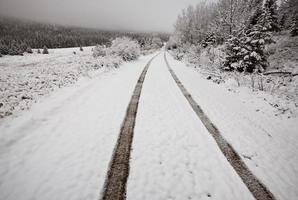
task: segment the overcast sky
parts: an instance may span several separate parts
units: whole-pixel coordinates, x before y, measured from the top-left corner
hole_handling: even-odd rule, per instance
[[[169,32],[173,30],[173,25],[177,16],[181,11],[184,8],[191,4],[194,5],[201,0],[0,0],[0,15],[19,17],[37,21],[68,25],[106,29],[117,29],[139,31],[156,31]]]

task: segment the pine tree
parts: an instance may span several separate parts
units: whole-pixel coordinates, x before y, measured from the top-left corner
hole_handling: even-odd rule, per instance
[[[30,46],[28,46],[26,50],[26,52],[32,54],[33,52]]]
[[[265,45],[273,42],[270,33],[264,27],[259,24],[255,24],[251,29],[246,29],[245,31],[241,31],[238,35],[230,38],[227,43],[226,51],[227,55],[225,59],[224,66],[224,70],[230,70],[228,71],[236,70],[240,72],[250,72],[248,73],[257,72],[261,72],[265,70],[268,66],[267,57],[267,53],[265,49]]]
[[[266,0],[264,4],[263,12],[261,16],[261,20],[262,24],[261,25],[266,27],[268,31],[272,32],[276,32],[280,31],[280,28],[278,24],[277,5],[277,0]]]
[[[226,57],[224,62],[223,69],[227,71],[232,71],[236,70],[242,72],[243,70],[243,69],[240,65],[240,61],[243,60],[243,51],[242,53],[243,45],[241,39],[243,36],[243,31],[240,31],[239,33],[234,36],[232,34],[230,37],[227,41],[226,44]]]
[[[9,54],[9,49],[7,45],[2,41],[0,41],[0,52],[2,55],[6,55]]]
[[[49,53],[47,47],[45,45],[42,52],[44,54],[48,54]]]
[[[215,33],[211,32],[212,33],[208,33],[206,37],[202,42],[201,44],[203,48],[205,48],[211,45],[215,45],[217,43],[217,39]]]
[[[295,16],[294,20],[293,18],[293,23],[291,29],[291,31],[290,32],[292,37],[298,36],[298,12]]]
[[[38,49],[37,52],[39,55],[41,53],[40,49]]]
[[[253,26],[257,24],[261,17],[263,12],[263,9],[260,5],[259,8],[258,6],[254,12],[253,12],[248,21],[248,25],[247,26],[248,28],[252,28]]]

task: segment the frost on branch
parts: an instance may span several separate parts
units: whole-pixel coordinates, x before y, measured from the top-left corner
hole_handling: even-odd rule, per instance
[[[108,50],[108,54],[111,55],[115,55],[119,56],[125,61],[129,61],[136,60],[140,55],[140,45],[135,41],[131,39],[126,37],[121,37],[123,38],[116,38],[116,39],[112,41],[112,45],[111,46]]]

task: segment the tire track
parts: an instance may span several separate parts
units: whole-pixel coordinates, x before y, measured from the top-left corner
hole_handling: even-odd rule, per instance
[[[110,164],[105,183],[102,194],[102,200],[122,200],[126,199],[126,185],[129,173],[129,162],[131,149],[131,145],[133,140],[134,129],[139,100],[144,80],[149,67],[154,58],[160,54],[157,54],[147,63],[139,78],[127,109],[126,113],[115,148],[113,154]]]
[[[184,95],[194,111],[195,112],[211,135],[212,135],[220,149],[228,161],[232,166],[254,197],[258,200],[275,200],[275,198],[269,190],[248,168],[242,160],[238,153],[234,149],[223,137],[220,132],[217,128],[211,121],[201,108],[195,101],[180,81],[174,72],[171,68],[166,57],[166,53],[165,52],[164,57],[167,66],[173,78],[183,94]]]

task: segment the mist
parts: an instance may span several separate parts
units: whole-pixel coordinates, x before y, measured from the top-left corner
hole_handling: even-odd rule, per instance
[[[62,0],[0,0],[0,15],[32,20],[39,22],[44,22],[65,25],[114,30],[148,31],[167,32],[171,32],[177,16],[183,8],[198,3],[198,0],[147,0]]]

